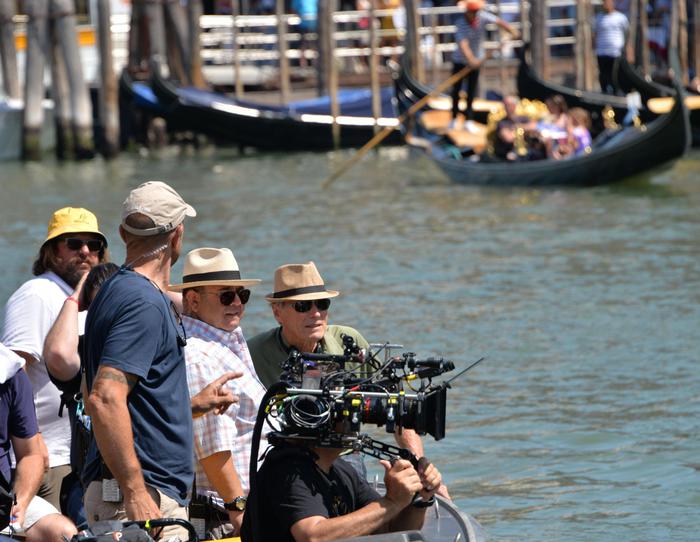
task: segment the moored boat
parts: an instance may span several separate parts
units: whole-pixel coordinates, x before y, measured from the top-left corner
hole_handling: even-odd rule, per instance
[[[683,101],[675,98],[672,109],[667,113],[638,128],[631,126],[622,128],[594,141],[590,152],[559,160],[548,159],[532,161],[500,161],[496,162],[474,161],[462,157],[460,149],[442,135],[425,128],[419,114],[417,119],[404,127],[409,143],[425,152],[453,181],[465,184],[523,186],[589,186],[610,183],[651,169],[681,156],[685,153],[691,138],[687,113]],[[407,111],[417,99],[413,88],[404,83],[413,77],[405,70],[395,76],[397,101],[400,112]]]
[[[375,131],[388,126],[397,126],[397,118],[389,117],[356,116],[349,114],[342,114],[334,118],[329,112],[306,112],[302,109],[277,108],[245,102],[239,102],[222,94],[191,88],[182,88],[167,80],[155,69],[151,84],[154,92],[167,111],[167,115],[173,115],[191,129],[208,135],[217,141],[268,150],[326,150],[334,148],[334,129],[338,129],[338,147],[361,147],[374,135]],[[399,144],[402,138],[398,132],[388,138],[388,143]]]

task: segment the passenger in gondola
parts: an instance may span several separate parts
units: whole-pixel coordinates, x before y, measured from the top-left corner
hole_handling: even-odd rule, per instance
[[[565,130],[568,124],[568,106],[563,96],[558,93],[547,98],[545,101],[549,114],[543,121],[560,129]]]
[[[204,519],[206,539],[221,539],[239,535],[249,489],[249,469],[252,437],[259,405],[265,393],[265,388],[258,378],[240,325],[250,294],[249,286],[258,284],[261,280],[241,278],[238,264],[232,252],[225,248],[201,248],[191,251],[185,258],[182,283],[170,286],[170,291],[183,292],[183,325],[188,337],[185,352],[188,384],[191,396],[196,395],[211,381],[226,373],[237,373],[240,377],[227,386],[239,402],[220,416],[209,415],[196,418],[193,423],[196,461],[195,468],[196,506],[190,508],[190,516]]]
[[[570,129],[573,141],[573,154],[577,155],[585,153],[590,151],[592,143],[592,139],[590,131],[592,122],[589,112],[582,108],[572,108],[569,113],[570,119]]]
[[[471,71],[453,85],[451,94],[452,100],[452,121],[450,127],[452,129],[456,128],[456,120],[460,112],[459,108],[460,92],[465,81],[466,85],[467,100],[465,114],[466,121],[464,125],[465,129],[470,132],[477,132],[478,128],[474,123],[473,102],[478,92],[479,70],[485,59],[485,54],[483,44],[486,34],[486,24],[494,23],[512,35],[516,39],[520,38],[518,31],[502,19],[490,13],[482,10],[485,4],[483,0],[467,0],[456,3],[464,8],[464,14],[457,16],[455,38],[456,46],[452,61],[452,74],[458,73],[467,66],[471,66]]]

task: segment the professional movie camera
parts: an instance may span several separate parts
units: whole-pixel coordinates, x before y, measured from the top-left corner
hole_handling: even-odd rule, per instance
[[[258,424],[267,423],[274,430],[267,435],[268,444],[303,443],[308,446],[351,449],[384,459],[404,458],[414,462],[418,460],[407,450],[377,441],[360,432],[363,423],[384,427],[389,434],[408,428],[422,435],[431,434],[437,441],[445,437],[446,397],[450,381],[433,383],[433,379],[455,368],[455,364],[442,358],[419,359],[413,352],[406,352],[399,356],[390,355],[390,350],[398,345],[383,344],[375,351],[359,350],[352,337],[345,335],[343,339],[344,351],[342,355],[303,353],[293,350],[283,364],[280,382],[270,387],[259,409]],[[256,462],[257,442],[255,442],[252,461]],[[385,359],[378,359],[383,350]]]

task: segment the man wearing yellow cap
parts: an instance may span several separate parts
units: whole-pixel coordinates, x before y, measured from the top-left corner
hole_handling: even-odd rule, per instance
[[[26,282],[15,291],[6,304],[2,342],[26,361],[26,371],[32,385],[39,428],[48,449],[49,470],[44,477],[38,494],[60,510],[59,496],[63,480],[70,472],[70,426],[68,415],[59,416],[61,393],[50,380],[42,355],[44,339],[64,304],[78,302],[71,295],[80,278],[94,266],[108,259],[106,237],[100,232],[95,215],[87,209],[68,207],[56,210],[49,221],[47,235],[32,269],[34,278]],[[85,312],[80,314],[79,329],[83,333]]]

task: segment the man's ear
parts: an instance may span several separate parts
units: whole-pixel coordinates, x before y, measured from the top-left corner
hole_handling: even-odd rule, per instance
[[[182,299],[183,301],[183,312],[188,315],[196,314],[199,308],[200,300],[199,294],[194,290],[188,290]]]

